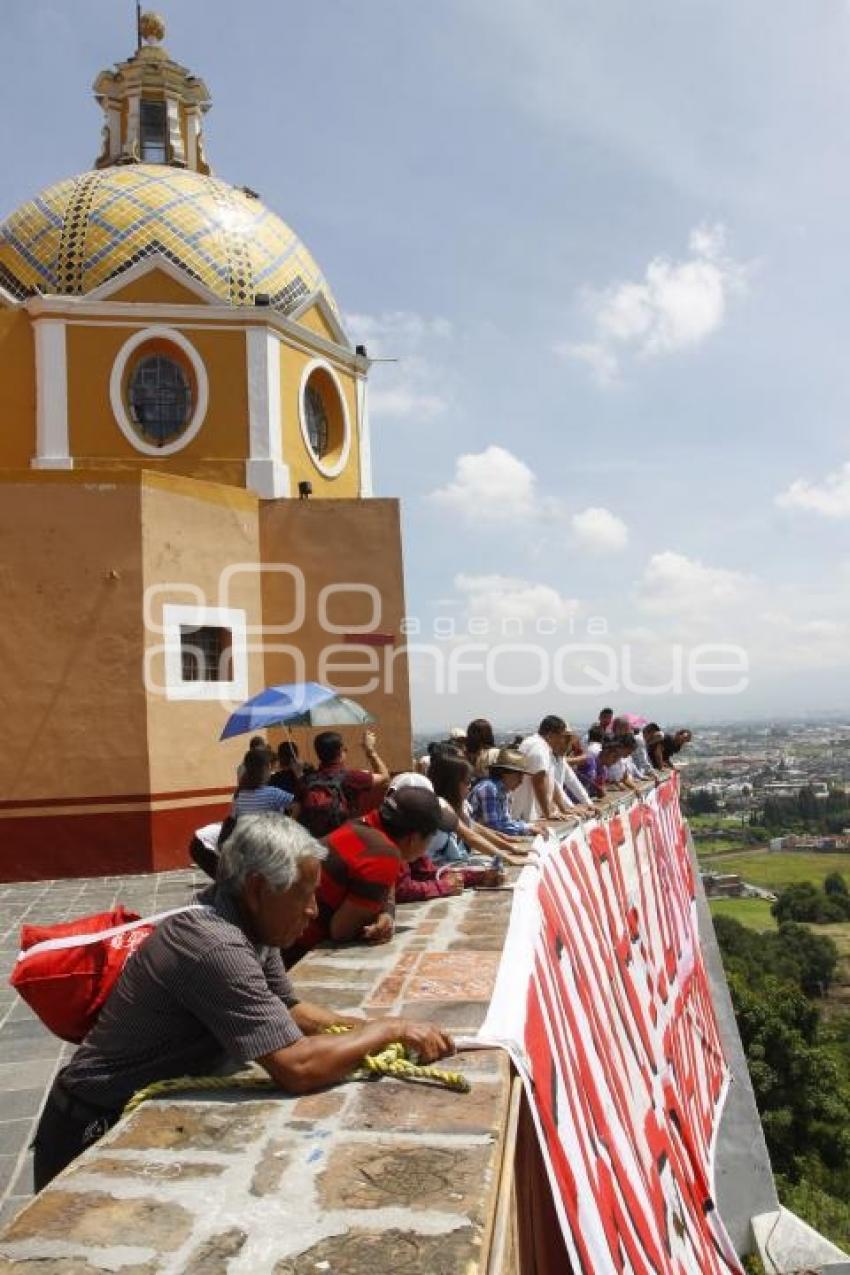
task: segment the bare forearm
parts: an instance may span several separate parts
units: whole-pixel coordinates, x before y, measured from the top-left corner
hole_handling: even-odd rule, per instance
[[[534,777],[532,781],[533,789],[537,804],[541,812],[541,817],[545,819],[549,819],[554,817],[554,812],[548,790],[545,774],[539,774]]]
[[[495,830],[484,825],[476,823],[472,827],[477,835],[481,837],[488,847],[486,852],[497,851],[509,851],[513,849],[514,845],[511,839]],[[465,825],[464,832],[464,837],[468,840],[470,845],[474,845],[473,841],[467,836]]]
[[[481,825],[473,823],[463,823],[460,828],[460,834],[473,852],[484,855],[491,854],[498,848],[499,839],[497,835]]]
[[[374,785],[388,782],[390,778],[390,773],[387,765],[375,750],[370,748],[365,748],[365,754],[372,771]]]
[[[300,1001],[291,1008],[290,1012],[299,1029],[306,1035],[314,1035],[333,1025],[358,1025],[363,1021],[343,1014],[336,1013],[321,1006],[305,1001]]]
[[[400,1036],[401,1022],[395,1019],[384,1019],[367,1023],[363,1026],[342,1035],[305,1036],[294,1044],[263,1057],[258,1060],[274,1081],[285,1091],[297,1094],[309,1093],[341,1081],[357,1066],[365,1055],[378,1053]]]

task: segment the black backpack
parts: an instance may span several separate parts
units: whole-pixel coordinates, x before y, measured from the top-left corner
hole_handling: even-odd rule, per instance
[[[328,774],[318,770],[303,778],[300,799],[300,811],[299,820],[316,839],[323,838],[349,820],[354,815],[345,786],[345,773]]]

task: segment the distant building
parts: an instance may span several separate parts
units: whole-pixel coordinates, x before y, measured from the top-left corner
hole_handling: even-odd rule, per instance
[[[771,851],[830,853],[841,853],[850,852],[850,835],[845,834],[823,835],[801,835],[789,834],[771,839],[768,846]]]
[[[702,882],[707,898],[730,897],[741,897],[745,889],[745,884],[740,874],[724,873],[707,873],[702,875]]]

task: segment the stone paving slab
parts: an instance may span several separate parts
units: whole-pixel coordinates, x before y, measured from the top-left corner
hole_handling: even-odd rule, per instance
[[[119,902],[145,916],[190,900],[196,889],[207,880],[192,870],[148,875],[0,884],[0,1225],[9,1221],[32,1197],[32,1156],[29,1147],[47,1093],[58,1069],[73,1051],[73,1047],[53,1036],[9,986],[8,979],[19,951],[19,932],[23,924],[52,924],[112,908]]]

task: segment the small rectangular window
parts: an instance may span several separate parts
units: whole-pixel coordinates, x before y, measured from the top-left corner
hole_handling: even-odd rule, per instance
[[[140,105],[140,150],[142,162],[159,163],[167,163],[167,127],[166,104],[164,100],[146,99],[142,98]]]
[[[207,626],[199,627],[180,625],[181,670],[183,682],[233,682],[233,632],[228,628]]]

